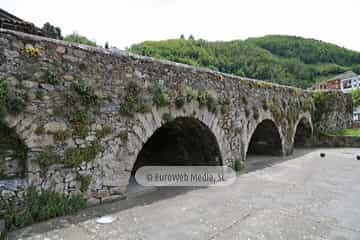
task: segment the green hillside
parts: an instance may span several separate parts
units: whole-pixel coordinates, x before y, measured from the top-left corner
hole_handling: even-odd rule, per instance
[[[223,42],[209,42],[204,40],[182,39],[175,39],[163,41],[148,41],[131,46],[129,50],[134,53],[203,67],[247,77],[266,80],[288,85],[303,87],[307,87],[316,81],[328,78],[348,70],[352,70],[359,73],[360,71],[360,53],[336,46],[336,45],[315,40],[289,36],[266,36],[259,38],[252,38],[242,41],[242,40]]]

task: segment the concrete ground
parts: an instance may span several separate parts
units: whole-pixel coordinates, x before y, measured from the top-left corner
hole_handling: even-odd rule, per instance
[[[128,199],[84,210],[77,215],[53,220],[28,227],[9,234],[11,239],[62,239],[67,240],[98,239],[110,240],[133,239],[154,239],[158,240],[191,239],[221,239],[225,240],[234,239],[289,239],[293,240],[302,239],[333,239],[340,240],[349,239],[360,240],[360,161],[356,160],[356,154],[360,154],[360,149],[318,149],[297,151],[295,157],[285,158],[272,158],[265,166],[263,162],[264,158],[254,157],[249,158],[250,171],[240,174],[233,185],[224,187],[193,189],[185,188],[162,188],[157,191],[140,196],[133,196]],[[96,218],[103,215],[111,215],[116,219],[112,224],[96,224]],[[325,158],[319,157],[321,151],[327,153]]]

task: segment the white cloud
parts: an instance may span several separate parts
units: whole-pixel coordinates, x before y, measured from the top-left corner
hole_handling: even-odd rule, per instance
[[[295,35],[314,38],[330,42],[356,50],[360,50],[360,34],[357,30],[360,17],[360,2],[356,0],[274,0],[270,1],[266,0],[110,0],[106,1],[84,0],[63,0],[59,1],[39,0],[30,1],[20,0],[2,0],[1,7],[21,18],[35,23],[39,26],[48,21],[53,24],[60,26],[65,34],[69,34],[74,30],[91,38],[96,39],[98,43],[102,44],[106,41],[121,48],[146,40],[155,40],[179,37],[182,33],[186,35],[192,34],[197,38],[203,38],[209,40],[228,40],[273,34],[280,34]]]

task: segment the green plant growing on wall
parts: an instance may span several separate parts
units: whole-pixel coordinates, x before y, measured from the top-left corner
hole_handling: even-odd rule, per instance
[[[73,131],[73,135],[74,137],[78,137],[82,139],[85,139],[88,135],[90,130],[89,126],[81,122],[77,122],[72,124]]]
[[[26,191],[24,195],[23,208],[18,208],[13,201],[9,200],[8,201],[2,200],[0,204],[0,208],[5,210],[4,216],[7,229],[11,230],[29,225],[33,223],[43,221],[51,218],[58,217],[70,214],[73,214],[86,207],[86,201],[81,195],[63,195],[65,194],[44,190],[39,191],[34,186],[30,186]]]
[[[53,137],[56,142],[64,142],[69,138],[69,134],[65,131],[60,130],[58,131],[57,131],[53,133],[52,132]]]
[[[51,69],[47,69],[45,73],[46,82],[49,84],[54,85],[58,85],[62,82],[61,81],[58,77],[56,72],[54,71],[56,70]]]
[[[121,141],[125,143],[127,142],[129,137],[128,135],[128,131],[124,130],[120,131],[120,132],[118,136],[121,140]]]
[[[213,113],[216,113],[217,111],[218,106],[218,102],[217,98],[215,94],[209,91],[204,91],[200,93],[198,97],[198,101],[200,105],[200,107],[207,106],[208,110]]]
[[[69,148],[65,150],[64,155],[64,160],[63,162],[66,166],[71,167],[78,167],[84,162],[90,162],[95,159],[98,154],[105,149],[103,147],[99,142],[95,142],[90,145],[90,146],[83,148]]]
[[[111,135],[112,130],[111,126],[104,126],[103,128],[96,130],[96,137],[99,139],[101,139],[109,135],[110,133]]]
[[[35,92],[35,95],[36,99],[41,100],[43,99],[44,95],[44,94],[43,90],[39,89]]]
[[[153,96],[152,100],[155,106],[160,107],[164,107],[170,105],[172,100],[171,96],[173,95],[171,92],[158,84],[156,84],[151,88],[149,89]]]
[[[12,88],[11,90],[6,80],[2,79],[0,79],[0,119],[6,115],[7,113],[14,114],[18,114],[24,110],[25,106],[23,99],[17,96],[16,95]]]
[[[73,136],[78,137],[83,139],[87,137],[90,129],[89,126],[94,120],[92,115],[90,111],[80,110],[81,109],[77,110],[73,110],[73,111],[69,113],[67,117],[72,127],[73,131]]]
[[[80,184],[80,191],[82,192],[86,192],[88,190],[89,186],[90,185],[92,180],[92,176],[90,175],[85,175],[77,174],[76,181],[78,181]]]
[[[55,152],[52,147],[47,147],[45,150],[37,154],[35,160],[39,165],[42,170],[45,171],[52,165],[54,164],[58,164],[62,163],[61,161],[61,157],[56,153]]]
[[[190,103],[198,98],[198,91],[191,88],[192,87],[186,86],[180,89],[174,101],[176,107],[179,109],[185,105],[186,103]]]
[[[230,108],[231,102],[230,98],[226,97],[220,97],[218,101],[220,106],[220,110],[222,114],[224,114],[230,111]]]
[[[99,96],[95,93],[95,90],[93,86],[89,85],[90,84],[83,80],[78,80],[73,83],[73,87],[75,90],[79,95],[83,104],[89,106],[94,106],[98,104],[100,100]]]
[[[146,113],[151,111],[151,106],[148,102],[144,97],[143,90],[136,82],[129,82],[129,83],[125,89],[125,96],[122,103],[121,104],[119,110],[120,114],[124,115],[125,116],[133,116],[134,113]]]

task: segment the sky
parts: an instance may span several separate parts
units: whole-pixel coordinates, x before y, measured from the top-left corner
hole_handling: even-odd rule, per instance
[[[95,0],[0,0],[0,7],[24,20],[31,22],[41,27],[46,21],[61,28],[64,36],[75,31],[102,45],[107,41],[113,46],[123,49],[135,43],[139,43],[146,40],[161,40],[173,38],[179,38],[182,33],[187,37],[191,34],[196,38],[201,38],[209,41],[243,39],[273,34],[293,35],[317,39],[337,44],[342,47],[360,51],[360,33],[359,29],[360,17],[360,0],[105,0],[101,1]]]

